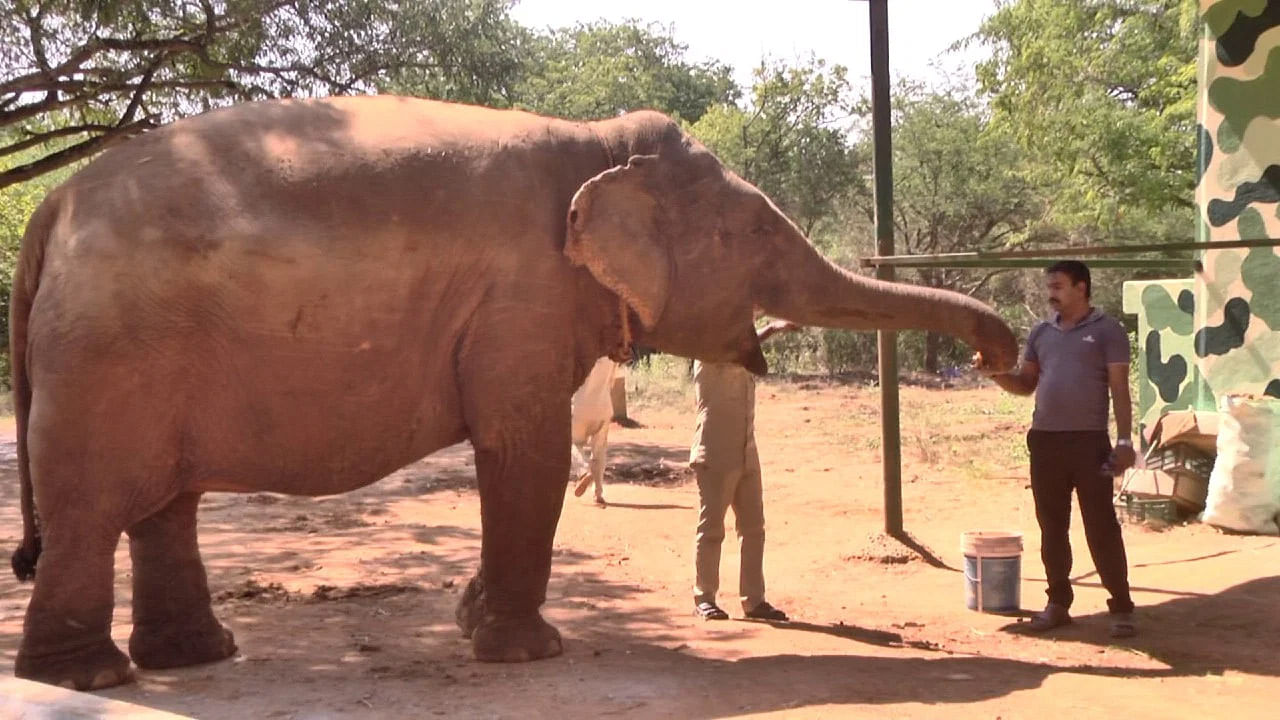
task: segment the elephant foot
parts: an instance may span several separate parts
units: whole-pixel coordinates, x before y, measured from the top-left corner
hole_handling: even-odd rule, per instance
[[[473,651],[476,659],[485,662],[524,662],[557,656],[564,652],[560,633],[536,612],[529,615],[513,618],[487,617],[475,628],[472,637]]]
[[[19,678],[63,687],[79,691],[92,691],[132,682],[136,679],[130,666],[130,659],[107,638],[83,648],[49,654],[33,654],[24,648],[19,650],[14,666],[14,675]]]
[[[456,623],[466,638],[472,638],[475,631],[485,616],[484,585],[482,578],[478,572],[468,583],[458,602],[455,614]]]
[[[195,627],[167,624],[135,626],[130,638],[129,649],[132,658],[140,669],[164,669],[194,665],[222,660],[234,654],[237,650],[232,632],[214,619]]]
[[[483,578],[478,572],[470,581],[460,597],[455,617],[464,637],[471,638],[475,659],[486,662],[525,662],[560,655],[564,651],[560,634],[535,611],[528,615],[517,617],[498,617],[488,613]]]

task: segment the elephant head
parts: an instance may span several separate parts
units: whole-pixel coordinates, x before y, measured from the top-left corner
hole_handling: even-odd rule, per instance
[[[798,228],[763,193],[723,166],[708,150],[658,113],[637,113],[597,124],[600,136],[627,152],[629,160],[590,179],[576,192],[569,208],[565,252],[573,263],[586,266],[598,280],[626,302],[642,326],[637,335],[646,344],[665,352],[712,361],[735,361],[760,374],[767,369],[752,323],[754,308],[803,325],[860,330],[931,330],[957,336],[983,354],[985,368],[1004,371],[1017,363],[1017,343],[1013,333],[989,306],[959,293],[865,278],[843,270],[823,258]]]

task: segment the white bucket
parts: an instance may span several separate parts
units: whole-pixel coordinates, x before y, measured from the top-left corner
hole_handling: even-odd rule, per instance
[[[1020,609],[1020,569],[1022,549],[1022,533],[999,531],[969,531],[962,533],[961,544],[964,557],[965,593],[967,608],[981,612],[1013,612]]]

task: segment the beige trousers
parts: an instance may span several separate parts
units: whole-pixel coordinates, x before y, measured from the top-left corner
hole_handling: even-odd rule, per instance
[[[757,450],[752,440],[746,449],[744,461],[735,468],[721,468],[704,464],[694,465],[701,499],[696,536],[696,561],[695,602],[714,601],[719,587],[719,571],[722,543],[725,536],[725,519],[727,508],[734,508],[735,528],[740,543],[739,596],[744,612],[753,609],[765,600],[765,584],[763,570],[765,535],[761,473]]]
[[[739,593],[744,612],[753,609],[766,598],[763,572],[764,526],[761,469],[754,437],[754,379],[739,365],[699,362],[694,364],[695,398],[698,409],[698,419],[690,455],[690,464],[696,474],[700,497],[695,546],[696,567],[695,602],[714,601],[719,587],[719,570],[727,509],[733,508],[740,545]]]

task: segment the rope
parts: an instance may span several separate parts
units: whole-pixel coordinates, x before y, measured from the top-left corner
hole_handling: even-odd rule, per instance
[[[633,357],[633,339],[629,319],[629,308],[625,300],[619,295],[619,308],[621,319],[621,343],[609,356],[613,361],[623,364],[630,362]]]

